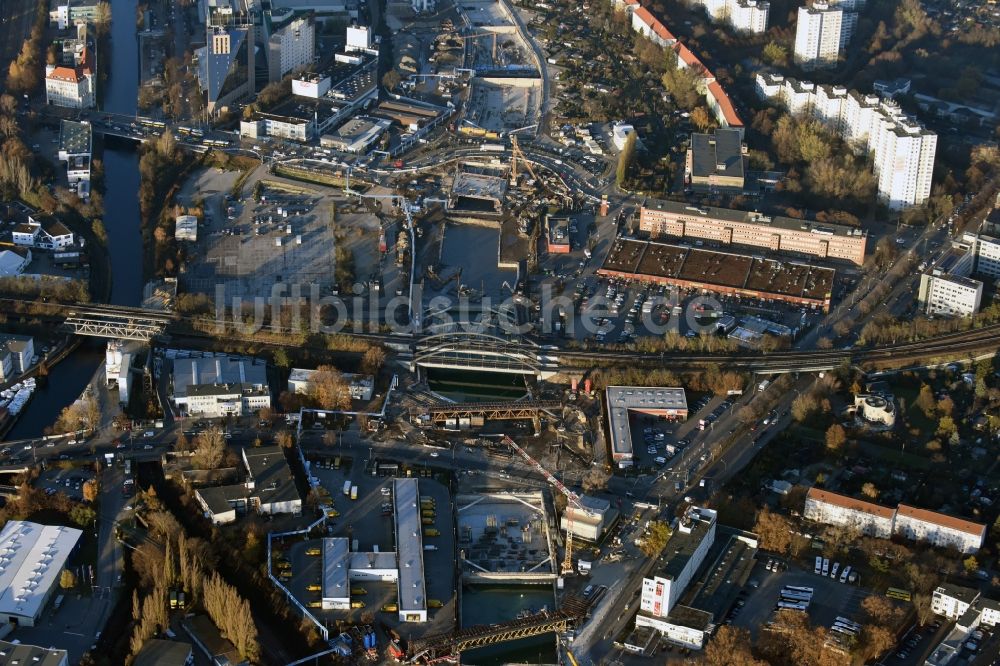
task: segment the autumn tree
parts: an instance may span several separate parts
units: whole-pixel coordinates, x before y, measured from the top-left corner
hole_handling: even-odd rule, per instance
[[[863,599],[861,605],[866,615],[872,623],[879,625],[892,625],[902,617],[904,611],[898,607],[888,597],[872,594]]]
[[[751,637],[746,629],[736,628],[729,625],[722,625],[709,642],[697,663],[706,666],[768,666],[767,662],[754,657],[750,649]]]
[[[615,181],[618,188],[622,187],[626,180],[635,158],[637,137],[636,132],[632,131],[627,136],[624,144],[619,154],[616,169]]]
[[[254,622],[249,603],[239,595],[236,589],[224,581],[216,572],[204,582],[202,591],[205,610],[225,638],[232,642],[240,654],[250,662],[258,662],[260,658],[260,649],[256,627]]]
[[[370,346],[365,352],[362,358],[361,364],[362,372],[366,374],[377,375],[384,364],[386,358],[386,354],[384,348],[380,346]]]
[[[335,367],[328,365],[323,365],[318,367],[309,379],[306,390],[306,394],[312,404],[321,409],[332,410],[341,410],[348,409],[351,405],[351,399],[349,387],[342,375]]]
[[[669,525],[663,521],[650,521],[649,525],[645,534],[644,534],[640,548],[641,552],[648,557],[657,557],[663,549],[671,536],[671,531]]]
[[[976,573],[979,569],[979,562],[975,556],[970,556],[963,561],[963,565],[964,569],[967,574],[972,575]]]
[[[85,482],[82,486],[82,495],[84,500],[91,503],[97,500],[98,494],[98,485],[96,480],[92,479]]]
[[[785,554],[790,553],[792,542],[792,526],[789,520],[780,514],[774,513],[766,506],[758,512],[756,524],[753,531],[760,536],[761,548],[778,553]]]
[[[847,435],[843,426],[835,423],[828,428],[825,435],[825,441],[827,449],[833,452],[840,452],[847,440]]]
[[[62,570],[60,576],[60,587],[65,590],[68,590],[76,587],[77,582],[77,578],[73,571],[67,568]]]
[[[192,466],[201,469],[217,469],[221,467],[225,459],[227,450],[224,434],[217,426],[211,426],[196,437],[194,443],[195,449],[192,458]]]
[[[772,41],[765,45],[762,51],[762,58],[769,64],[775,66],[783,66],[787,65],[788,57],[788,49],[774,41]]]
[[[704,131],[708,130],[715,124],[714,121],[704,106],[699,105],[691,111],[690,120],[699,130]]]
[[[862,494],[869,498],[873,500],[877,499],[880,493],[877,487],[873,483],[869,482],[865,482],[862,486],[861,490]]]

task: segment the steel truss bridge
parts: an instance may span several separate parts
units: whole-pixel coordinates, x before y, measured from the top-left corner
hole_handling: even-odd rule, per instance
[[[450,633],[429,636],[412,642],[409,647],[409,663],[429,664],[445,660],[454,660],[463,651],[552,632],[563,632],[570,626],[585,618],[590,604],[584,599],[568,594],[559,609],[554,612],[543,611],[523,618],[497,624],[470,626]]]
[[[555,412],[562,409],[562,402],[552,400],[542,401],[460,403],[426,407],[417,407],[411,408],[411,415],[422,414],[429,414],[432,421],[436,424],[441,424],[450,419],[459,419],[476,417],[480,416],[488,420],[507,420],[511,419],[528,420],[534,420],[541,411]]]
[[[558,370],[558,359],[546,356],[538,345],[532,342],[517,340],[476,332],[450,332],[426,336],[418,341],[412,364],[419,367],[485,371],[542,376]]]
[[[174,318],[172,313],[139,308],[104,305],[91,305],[83,307],[74,307],[67,312],[67,316],[62,326],[77,335],[114,339],[147,341],[162,334],[167,326]]]

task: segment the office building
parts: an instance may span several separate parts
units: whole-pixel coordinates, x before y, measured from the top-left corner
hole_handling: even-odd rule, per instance
[[[937,140],[936,134],[924,128],[914,119],[904,114],[896,103],[873,94],[864,94],[839,87],[821,86],[764,71],[756,75],[756,89],[759,96],[782,104],[794,115],[811,115],[835,132],[858,153],[867,153],[872,160],[879,199],[893,211],[924,204],[930,195]]]
[[[57,106],[81,109],[90,109],[96,105],[96,87],[97,81],[92,50],[85,47],[81,53],[80,62],[73,66],[67,66],[47,64],[45,83],[47,104]]]
[[[26,521],[10,520],[0,532],[0,615],[5,622],[28,627],[34,626],[49,600],[57,591],[61,572],[82,535],[81,530],[60,526],[43,525]]]
[[[836,66],[842,48],[847,44],[849,22],[844,21],[844,10],[836,5],[831,6],[824,2],[816,2],[811,6],[799,7],[794,48],[794,63],[806,70]]]
[[[980,308],[983,292],[983,283],[970,277],[975,267],[975,252],[968,243],[954,243],[952,247],[946,250],[921,276],[918,293],[918,303],[926,314],[962,317],[968,317],[976,313]]]
[[[323,135],[320,141],[322,147],[329,148],[343,152],[354,154],[367,153],[380,139],[391,126],[391,122],[386,119],[369,116],[355,116],[331,133]]]
[[[253,27],[244,25],[214,25],[210,22],[206,28],[206,46],[198,50],[199,74],[202,89],[206,96],[206,107],[209,113],[216,115],[230,109],[235,103],[249,99],[255,94],[255,47],[253,43]]]
[[[671,614],[685,590],[704,560],[715,539],[717,513],[713,510],[688,505],[685,512],[677,521],[673,532],[664,549],[666,560],[661,569],[648,577],[644,577],[641,590],[639,612],[636,617],[636,627],[650,627],[664,633],[671,631]]]
[[[49,21],[60,30],[66,30],[71,26],[83,23],[93,23],[101,14],[100,4],[102,0],[57,0],[55,7],[49,11]]]
[[[985,541],[986,525],[940,513],[902,504],[893,509],[840,494],[811,487],[807,493],[803,514],[806,519],[820,523],[841,526],[856,530],[865,535],[880,538],[900,537],[912,541],[924,541],[935,547],[952,548],[966,554],[977,552]]]
[[[275,446],[243,448],[241,454],[243,483],[222,486],[202,487],[195,490],[195,497],[207,518],[214,524],[225,524],[233,522],[239,517],[252,510],[264,515],[290,514],[301,515],[302,501],[281,447]]]
[[[35,354],[32,337],[23,335],[2,333],[0,337],[0,356],[9,356],[11,372],[16,376],[22,374],[30,368]]]
[[[263,408],[271,406],[271,397],[266,374],[266,363],[247,357],[233,357],[219,356],[211,358],[178,358],[173,361],[172,390],[171,398],[177,410],[183,415],[213,417],[252,415]]]
[[[83,182],[89,183],[91,175],[92,137],[91,126],[89,122],[78,122],[67,120],[61,120],[58,156],[59,161],[66,162],[68,182],[72,185],[77,184],[79,193]]]
[[[696,191],[742,193],[744,187],[747,150],[742,141],[742,130],[721,128],[709,133],[693,133],[686,156],[685,176],[687,184]]]
[[[890,538],[893,530],[894,510],[869,502],[811,487],[807,493],[803,514],[806,519],[820,523],[841,526],[856,530],[865,535],[881,538]]]
[[[701,5],[714,21],[726,23],[736,31],[758,34],[766,32],[769,14],[769,3],[763,0],[695,0],[695,4]]]
[[[755,212],[704,206],[700,207],[666,200],[650,200],[640,208],[639,230],[656,237],[666,236],[707,241],[723,246],[738,245],[846,261],[859,265],[864,264],[867,236],[861,229],[833,223],[821,223],[779,216],[771,217]]]
[[[635,413],[665,418],[674,421],[684,421],[688,415],[688,408],[684,388],[641,387],[625,386],[611,386],[606,389],[606,404],[608,428],[611,441],[612,459],[622,468],[633,465],[634,453],[630,420]]]
[[[275,25],[267,45],[269,82],[279,81],[287,74],[295,70],[313,65],[315,54],[315,27],[311,16],[295,16],[293,12],[287,12],[283,15],[276,15],[272,12],[272,20],[280,16],[283,20]]]

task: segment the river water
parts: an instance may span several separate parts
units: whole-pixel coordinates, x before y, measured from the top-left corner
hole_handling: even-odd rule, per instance
[[[142,251],[138,199],[139,176],[137,151],[132,143],[119,142],[105,147],[103,154],[105,191],[104,196],[105,214],[103,220],[108,236],[112,276],[111,302],[120,305],[136,306],[140,303],[142,290]],[[51,425],[63,408],[77,399],[103,360],[104,341],[86,340],[79,349],[50,370],[47,379],[40,387],[6,438],[14,440],[40,436],[44,428]],[[105,111],[135,115],[138,85],[138,52],[136,30],[137,0],[115,0],[111,4],[113,17],[111,51],[98,57],[110,58],[111,66],[107,86],[103,96]]]
[[[526,609],[537,610],[546,605],[550,611],[555,607],[552,586],[468,586],[463,589],[462,602],[462,625],[492,624],[515,619],[519,611]],[[506,663],[552,664],[557,662],[555,651],[555,637],[552,633],[468,651],[461,653],[461,663],[479,666],[500,666]]]

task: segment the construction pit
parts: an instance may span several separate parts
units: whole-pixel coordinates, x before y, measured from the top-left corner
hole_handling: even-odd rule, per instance
[[[456,513],[463,582],[467,584],[552,584],[557,576],[550,522],[545,506],[543,493],[539,491],[520,491],[471,494],[456,495]]]

